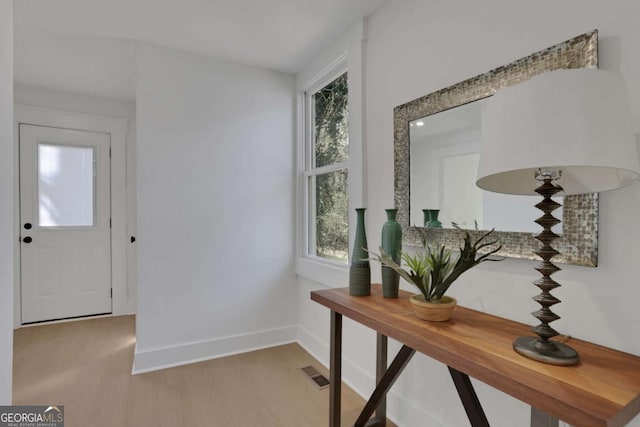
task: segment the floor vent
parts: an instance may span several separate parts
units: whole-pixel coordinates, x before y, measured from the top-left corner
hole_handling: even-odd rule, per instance
[[[329,386],[330,382],[327,378],[316,369],[312,366],[307,366],[299,369],[304,375],[306,377],[311,380],[312,383],[319,389],[323,389]]]

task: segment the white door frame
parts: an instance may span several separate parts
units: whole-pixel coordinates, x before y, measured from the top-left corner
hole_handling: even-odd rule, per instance
[[[127,277],[127,243],[126,210],[126,151],[127,119],[96,115],[55,110],[45,108],[16,104],[14,110],[15,168],[16,172],[14,185],[16,198],[14,202],[15,210],[15,229],[19,235],[20,231],[19,206],[19,180],[17,172],[19,168],[19,124],[27,124],[96,132],[109,133],[111,137],[111,217],[112,221],[111,236],[111,271],[113,295],[112,305],[112,316],[132,313],[132,308],[129,303]],[[20,275],[16,273],[14,287],[14,328],[21,327],[21,298]],[[20,273],[20,248],[19,239],[14,240],[15,266],[15,271]]]

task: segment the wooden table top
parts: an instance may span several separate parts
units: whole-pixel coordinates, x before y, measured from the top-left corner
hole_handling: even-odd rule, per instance
[[[556,366],[542,363],[525,358],[512,350],[512,340],[519,336],[534,336],[528,325],[458,306],[449,322],[429,322],[418,319],[413,315],[409,300],[410,293],[401,291],[398,299],[383,299],[380,285],[373,284],[371,297],[351,297],[347,288],[323,290],[311,292],[311,299],[333,310],[485,383],[572,425],[582,427],[608,427],[623,426],[640,412],[640,357],[573,338],[566,342],[580,354],[581,362],[574,366]]]

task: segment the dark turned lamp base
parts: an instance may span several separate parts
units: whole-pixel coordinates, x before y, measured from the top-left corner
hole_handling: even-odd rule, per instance
[[[544,198],[535,206],[543,212],[543,216],[534,221],[543,227],[543,231],[534,237],[543,244],[535,253],[542,258],[542,263],[535,268],[543,276],[534,283],[542,292],[533,299],[541,305],[540,309],[532,314],[542,323],[532,329],[539,337],[517,337],[513,343],[513,349],[518,353],[528,358],[544,363],[567,366],[578,364],[579,356],[577,352],[566,344],[549,341],[559,333],[548,325],[561,317],[551,311],[550,307],[561,302],[549,292],[561,285],[556,282],[550,276],[561,269],[550,261],[558,252],[551,246],[551,242],[558,237],[552,230],[553,226],[561,222],[552,215],[552,211],[562,206],[551,198],[555,194],[563,189],[559,186],[555,185],[551,182],[560,177],[561,172],[543,172],[539,169],[535,178],[543,183],[534,190]]]
[[[578,353],[572,348],[565,344],[549,341],[545,342],[536,337],[517,337],[513,343],[513,349],[518,353],[528,358],[541,362],[556,365],[568,366],[577,364],[580,359]]]

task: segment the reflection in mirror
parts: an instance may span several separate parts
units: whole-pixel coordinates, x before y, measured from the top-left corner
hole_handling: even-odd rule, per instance
[[[410,180],[412,187],[410,198],[410,215],[411,223],[420,226],[424,225],[423,209],[439,210],[439,220],[444,228],[452,228],[453,224],[465,229],[473,229],[477,227],[484,230],[495,229],[501,231],[524,232],[538,233],[541,228],[533,221],[542,214],[533,206],[539,201],[537,197],[510,195],[483,191],[475,185],[477,175],[481,137],[482,114],[487,98],[414,120],[409,123],[410,147]],[[562,208],[553,213],[557,218],[562,219]],[[553,231],[562,235],[562,227],[559,223]],[[553,198],[562,204],[562,197]]]

